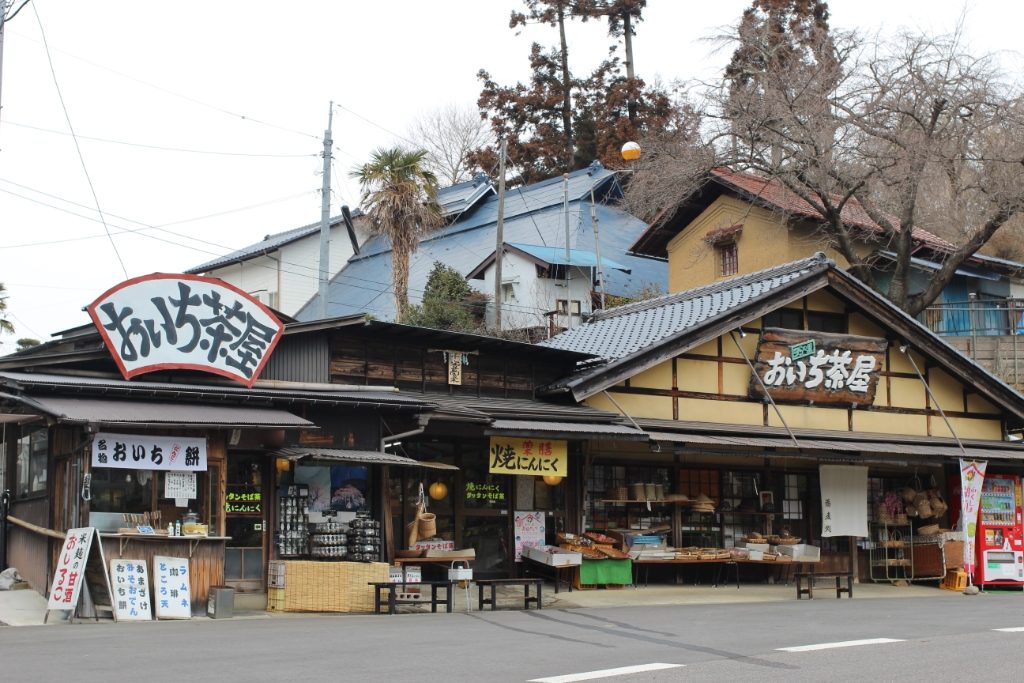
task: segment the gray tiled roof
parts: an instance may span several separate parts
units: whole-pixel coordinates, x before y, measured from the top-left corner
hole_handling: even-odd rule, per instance
[[[493,194],[494,190],[489,178],[485,174],[479,173],[471,180],[455,184],[438,190],[437,202],[441,209],[442,215],[447,218],[457,216],[473,206],[485,195]]]
[[[811,257],[768,269],[718,282],[706,286],[606,310],[598,313],[588,322],[579,327],[543,341],[541,345],[562,349],[592,353],[607,361],[617,360],[641,351],[724,314],[732,309],[805,275],[826,269],[831,262],[820,253]]]

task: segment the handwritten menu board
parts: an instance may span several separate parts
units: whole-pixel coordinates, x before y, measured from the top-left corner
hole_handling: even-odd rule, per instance
[[[93,540],[96,535],[95,527],[68,529],[57,561],[47,606],[47,610],[74,610],[77,606],[82,586],[85,580],[85,570]]]
[[[118,621],[147,621],[152,619],[151,598],[147,565],[145,561],[140,559],[119,559],[110,561],[110,573],[113,591],[112,595],[113,607],[116,613]]]
[[[543,511],[516,511],[514,520],[515,534],[515,562],[521,561],[523,548],[545,544],[545,519]]]
[[[191,597],[189,583],[189,572],[188,559],[184,558],[161,556],[154,556],[154,586],[155,614],[158,619],[191,619]]]

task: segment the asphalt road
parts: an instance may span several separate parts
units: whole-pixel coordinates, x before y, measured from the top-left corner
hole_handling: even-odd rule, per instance
[[[860,600],[823,599],[759,604],[423,614],[403,614],[391,616],[291,615],[181,622],[59,624],[45,627],[0,628],[0,681],[176,681],[380,681],[399,682],[608,680],[612,682],[661,681],[952,681],[957,680],[1018,681],[1024,678],[1024,594],[992,592],[972,598],[955,593],[924,599]],[[623,667],[648,668],[640,673],[607,672],[602,678],[574,676]]]

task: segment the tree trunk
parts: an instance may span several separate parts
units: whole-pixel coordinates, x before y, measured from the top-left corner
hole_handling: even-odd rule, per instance
[[[635,73],[633,57],[631,16],[628,9],[623,12],[624,47],[626,59],[625,64],[630,90],[628,96],[627,105],[628,119],[631,125],[635,127],[637,115],[636,108],[636,103],[632,89],[635,84]]]
[[[401,324],[404,320],[408,306],[409,261],[410,255],[407,249],[393,245],[392,254],[393,281],[395,308],[395,322]]]
[[[558,15],[558,22],[560,39],[563,98],[562,113],[563,125],[566,141],[566,158],[565,172],[573,170],[574,152],[574,141],[572,127],[571,86],[568,62],[568,48],[565,30],[564,9],[559,6]]]

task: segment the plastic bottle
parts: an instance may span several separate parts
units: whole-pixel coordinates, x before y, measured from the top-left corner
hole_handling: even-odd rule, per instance
[[[167,532],[168,536],[173,536],[174,534],[174,524],[169,522],[167,526]]]
[[[175,521],[174,531],[174,535],[176,536],[180,536],[181,534],[181,524],[180,520]]]

